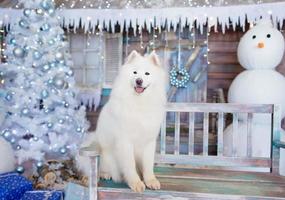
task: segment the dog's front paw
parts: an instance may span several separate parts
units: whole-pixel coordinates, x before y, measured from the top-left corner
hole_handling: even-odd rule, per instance
[[[146,186],[150,189],[156,190],[160,189],[161,186],[159,181],[155,178],[145,181]]]
[[[101,179],[108,180],[112,179],[111,178],[111,175],[109,173],[105,172],[100,172],[100,175],[99,175]]]
[[[145,189],[145,184],[140,180],[136,182],[134,182],[129,184],[129,187],[135,192],[137,192],[142,193]]]

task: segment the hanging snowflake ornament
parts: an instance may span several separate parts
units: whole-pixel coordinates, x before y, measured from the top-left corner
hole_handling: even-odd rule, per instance
[[[186,88],[187,86],[187,84],[190,80],[190,76],[188,72],[185,68],[180,69],[176,68],[173,68],[170,72],[170,83],[171,85],[176,87],[179,88]]]

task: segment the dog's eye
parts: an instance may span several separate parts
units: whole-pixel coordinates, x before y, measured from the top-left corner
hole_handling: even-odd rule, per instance
[[[132,73],[137,74],[137,72],[135,71]]]
[[[267,34],[267,38],[270,38],[271,36],[271,34]]]
[[[254,35],[253,34],[252,39],[255,39],[256,37],[256,35]]]
[[[149,72],[145,72],[145,75],[150,75],[150,73]]]

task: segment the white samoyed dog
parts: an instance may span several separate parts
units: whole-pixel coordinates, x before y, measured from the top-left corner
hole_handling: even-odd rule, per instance
[[[114,82],[110,98],[106,105],[103,108],[98,120],[96,132],[90,134],[81,147],[92,146],[97,147],[100,152],[100,160],[99,173],[101,178],[106,179],[112,178],[115,182],[125,181],[132,190],[138,192],[143,192],[146,187],[153,189],[160,189],[160,183],[156,178],[153,171],[156,145],[156,139],[159,133],[161,123],[165,117],[166,91],[167,82],[168,78],[166,70],[162,67],[158,57],[153,51],[150,55],[142,56],[134,50],[128,57],[125,63],[121,68],[117,77]],[[85,173],[88,172],[88,162],[84,161],[82,157],[78,157],[77,162],[79,166]]]

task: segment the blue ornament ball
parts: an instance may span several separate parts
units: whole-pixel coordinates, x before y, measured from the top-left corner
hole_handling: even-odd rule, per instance
[[[47,65],[43,65],[41,70],[44,72],[46,72],[50,70],[50,65],[46,64]]]
[[[37,60],[39,60],[42,56],[42,54],[38,51],[34,51],[33,54],[33,58]]]
[[[47,122],[47,127],[50,128],[54,127],[53,126],[53,123],[49,122],[48,124]]]
[[[29,17],[31,14],[31,9],[26,8],[26,9],[23,10],[23,12],[24,16]]]
[[[9,141],[11,144],[15,144],[16,140],[13,136],[12,139],[11,137]]]
[[[44,31],[49,31],[51,27],[48,23],[46,23],[42,25],[41,30]]]
[[[11,132],[8,130],[7,129],[4,133],[4,138],[8,139],[11,135]]]
[[[8,93],[5,97],[5,98],[7,101],[11,101],[12,99],[12,95]]]
[[[15,45],[16,43],[16,39],[15,38],[11,38],[10,40],[10,44],[11,44]]]
[[[46,98],[49,96],[49,92],[47,90],[43,90],[41,93],[41,97],[45,99]]]
[[[61,154],[65,154],[67,151],[68,150],[64,147],[62,147],[61,149],[60,147],[60,152]]]
[[[25,171],[23,166],[17,166],[16,171],[21,174],[25,172],[23,171]]]
[[[19,21],[19,26],[22,28],[28,28],[29,27],[28,22],[22,19],[22,20]]]
[[[48,108],[43,111],[47,114],[50,113],[50,109]]]
[[[79,132],[83,131],[82,130],[82,128],[81,127],[77,127],[76,131]]]
[[[49,64],[51,68],[52,67],[56,67],[56,63],[53,62]]]
[[[55,43],[54,39],[52,39],[48,41],[48,44],[51,45],[55,44]]]
[[[55,14],[55,9],[51,8],[48,10],[49,15],[52,16]]]
[[[42,1],[40,5],[41,5],[41,7],[45,10],[49,10],[52,6],[51,2],[47,0],[43,0],[45,1]]]

